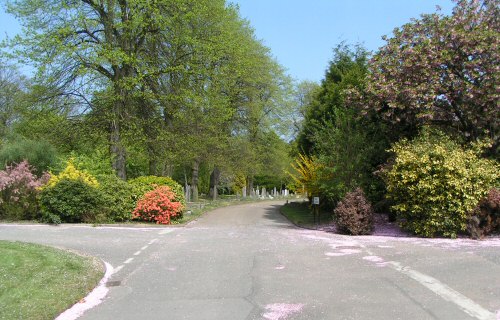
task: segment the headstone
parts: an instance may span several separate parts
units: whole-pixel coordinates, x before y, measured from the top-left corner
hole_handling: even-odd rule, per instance
[[[265,187],[263,187],[262,190],[262,197],[265,197],[263,198],[267,197],[267,192]]]
[[[246,198],[247,194],[247,189],[245,185],[242,190],[243,199],[244,198]]]
[[[277,195],[277,191],[276,187],[274,187],[273,192],[273,196],[276,197]]]

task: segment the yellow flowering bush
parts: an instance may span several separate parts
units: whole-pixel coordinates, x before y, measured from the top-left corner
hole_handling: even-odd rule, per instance
[[[388,197],[393,200],[395,204],[392,208],[396,213],[402,227],[418,235],[429,237],[440,235],[451,237],[456,237],[457,233],[464,231],[471,211],[477,206],[480,200],[486,196],[491,188],[498,184],[500,177],[500,168],[498,162],[480,157],[480,145],[467,149],[462,147],[445,135],[439,132],[426,132],[412,141],[402,140],[394,145],[391,150],[395,155],[394,162],[389,170],[384,171],[384,179],[386,184]]]
[[[51,175],[49,180],[45,187],[53,187],[57,184],[62,180],[70,180],[74,181],[79,180],[90,186],[96,188],[100,186],[96,178],[84,170],[79,170],[75,167],[73,158],[70,158],[67,162],[64,170],[57,175]]]

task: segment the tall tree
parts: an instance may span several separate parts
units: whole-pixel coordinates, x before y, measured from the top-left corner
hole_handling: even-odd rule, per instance
[[[347,96],[353,87],[362,92],[365,87],[365,79],[367,72],[368,52],[360,46],[352,47],[341,44],[334,49],[334,55],[320,87],[308,106],[303,126],[298,138],[299,151],[317,157],[322,165],[320,187],[323,195],[329,200],[331,204],[335,204],[344,194],[361,185],[374,201],[380,197],[380,184],[372,174],[376,167],[385,161],[385,150],[388,146],[383,127],[376,119],[369,119],[361,117],[361,110],[349,102]]]
[[[375,55],[371,61],[367,82],[367,89],[359,102],[369,111],[374,110],[405,133],[410,135],[416,132],[416,128],[426,124],[437,125],[447,130],[459,133],[467,140],[474,140],[480,137],[488,136],[492,138],[497,149],[500,143],[499,110],[500,52],[500,0],[456,0],[456,5],[451,16],[444,16],[438,13],[422,15],[421,18],[395,29],[392,38],[386,38],[387,43]]]
[[[4,139],[6,135],[10,132],[13,124],[19,117],[22,111],[21,106],[25,103],[27,84],[27,80],[22,76],[19,73],[15,68],[7,66],[0,65],[0,139]]]
[[[173,51],[166,51],[166,48],[176,49],[190,41],[190,33],[173,39],[172,34],[180,35],[172,31],[200,20],[211,14],[212,9],[218,5],[224,7],[224,1],[202,1],[186,0],[164,1],[129,0],[84,0],[72,2],[23,0],[7,2],[8,11],[18,16],[24,28],[23,33],[10,41],[13,56],[32,62],[38,71],[37,79],[47,82],[56,89],[55,93],[77,96],[89,103],[91,93],[97,90],[108,93],[100,97],[109,100],[105,105],[107,109],[109,141],[113,167],[121,178],[126,178],[126,152],[123,140],[123,123],[132,107],[131,103],[138,97],[145,99],[162,94],[156,90],[157,79],[162,75],[174,73],[178,65],[166,65],[167,57],[174,55]],[[185,52],[189,56],[195,53]],[[148,107],[148,103],[141,106]]]

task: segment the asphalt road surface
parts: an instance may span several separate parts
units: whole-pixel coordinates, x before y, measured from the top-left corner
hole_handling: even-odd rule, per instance
[[[99,257],[114,266],[115,272],[108,283],[109,291],[103,302],[83,315],[81,319],[177,319],[223,320],[254,319],[278,320],[307,319],[500,319],[500,238],[484,241],[380,237],[371,236],[353,237],[296,228],[278,213],[281,202],[265,202],[224,208],[213,211],[185,227],[153,228],[118,228],[62,225],[58,226],[35,226],[0,225],[0,239],[41,243],[74,250]]]

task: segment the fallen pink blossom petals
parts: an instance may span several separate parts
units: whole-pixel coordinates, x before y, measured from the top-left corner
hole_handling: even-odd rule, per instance
[[[341,253],[352,254],[361,253],[362,251],[358,249],[341,249],[340,251]]]
[[[279,303],[267,305],[265,308],[267,312],[263,314],[263,318],[269,320],[286,320],[289,316],[299,312],[304,308],[304,304],[293,304]]]
[[[275,270],[281,270],[285,269],[285,266],[281,265],[277,266],[276,265]]]
[[[331,257],[336,257],[349,255],[349,253],[335,252],[326,252],[325,255]]]
[[[384,262],[384,259],[380,257],[376,256],[366,256],[364,257],[363,258],[363,259],[371,262],[381,263]]]

